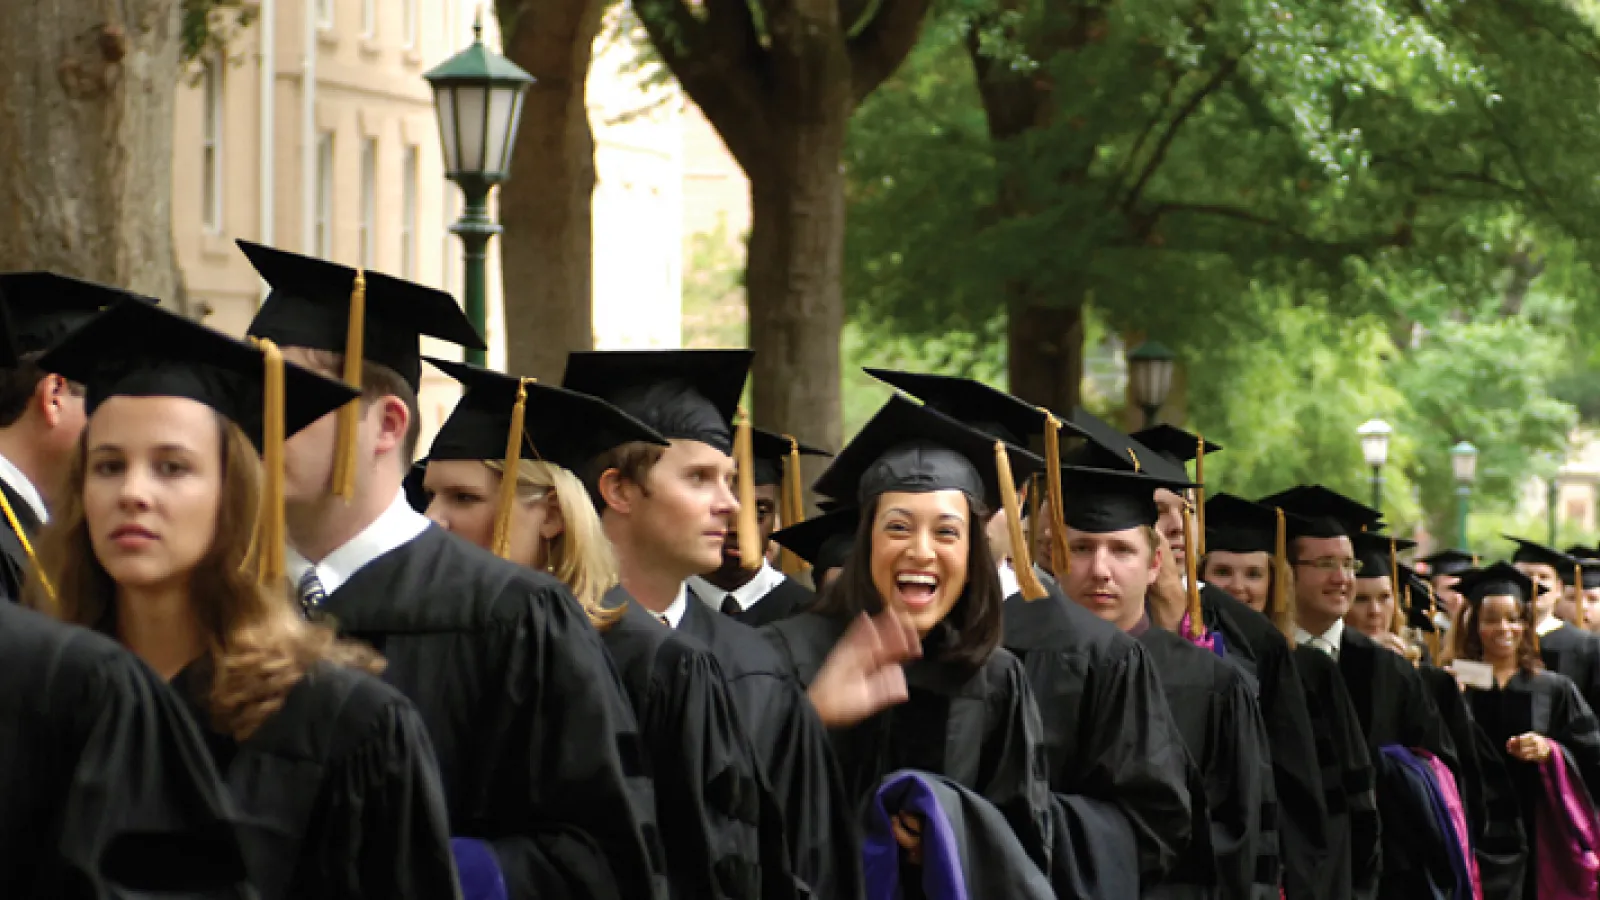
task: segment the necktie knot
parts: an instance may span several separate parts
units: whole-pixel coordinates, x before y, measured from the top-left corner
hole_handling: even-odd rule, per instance
[[[309,568],[300,579],[297,588],[298,595],[304,613],[309,617],[318,610],[326,598],[326,592],[314,568]]]
[[[731,593],[725,595],[720,605],[720,609],[721,613],[731,616],[737,616],[743,612],[743,608]]]

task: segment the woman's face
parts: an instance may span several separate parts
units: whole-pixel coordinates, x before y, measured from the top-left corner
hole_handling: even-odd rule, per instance
[[[215,412],[204,404],[186,398],[115,396],[105,401],[90,418],[85,434],[86,462],[83,489],[84,515],[94,554],[112,578],[121,586],[149,590],[183,583],[214,544],[223,485],[222,432]]]
[[[1480,607],[1478,625],[1479,636],[1484,649],[1484,661],[1492,664],[1507,665],[1515,663],[1518,650],[1527,627],[1522,605],[1514,596],[1494,595],[1485,598]]]
[[[972,528],[970,506],[964,493],[954,490],[919,493],[888,492],[880,496],[872,529],[871,552],[871,574],[874,586],[887,605],[906,611],[919,634],[925,635],[945,617],[965,590]]]
[[[501,475],[479,460],[440,460],[428,462],[424,485],[431,498],[426,515],[439,526],[485,549],[490,549],[493,542],[495,508],[499,495]],[[561,531],[560,517],[553,490],[530,498],[523,491],[516,499],[510,521],[509,549],[511,561],[535,568],[543,568],[547,560],[549,542]]]
[[[1237,553],[1221,551],[1206,554],[1204,570],[1201,575],[1202,580],[1221,589],[1258,612],[1264,612],[1269,595],[1271,573],[1270,564],[1270,554],[1263,552]]]
[[[1393,622],[1395,600],[1390,577],[1385,576],[1374,578],[1356,578],[1351,606],[1344,618],[1347,625],[1373,638],[1389,631]]]

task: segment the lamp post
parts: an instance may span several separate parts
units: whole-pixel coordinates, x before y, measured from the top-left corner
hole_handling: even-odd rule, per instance
[[[1143,428],[1149,428],[1157,424],[1157,417],[1170,392],[1176,357],[1172,351],[1159,342],[1151,340],[1143,343],[1127,355],[1128,375],[1134,399],[1142,409],[1144,418]]]
[[[1365,462],[1371,468],[1372,508],[1381,511],[1382,507],[1383,468],[1387,461],[1392,430],[1389,424],[1380,419],[1372,419],[1362,424],[1358,429],[1358,433]]]
[[[474,24],[474,40],[472,45],[424,75],[432,89],[440,129],[446,177],[463,189],[464,201],[463,215],[450,229],[463,240],[465,314],[482,335],[486,329],[486,262],[488,242],[503,229],[488,215],[489,190],[507,178],[525,93],[534,78],[516,65],[488,49],[481,41],[481,16]],[[468,350],[467,362],[484,366],[484,351]]]
[[[1458,505],[1457,514],[1457,546],[1463,549],[1468,548],[1468,512],[1471,489],[1475,481],[1478,450],[1474,445],[1464,440],[1453,446],[1450,452],[1452,468],[1455,480]]]

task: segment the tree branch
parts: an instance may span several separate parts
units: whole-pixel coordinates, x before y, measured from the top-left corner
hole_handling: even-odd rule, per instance
[[[915,44],[930,5],[929,0],[882,0],[875,14],[856,35],[848,39],[847,47],[851,66],[854,104],[858,105],[898,68]],[[844,22],[846,28],[854,23]]]
[[[758,153],[756,137],[766,132],[767,107],[758,73],[748,67],[749,61],[731,26],[721,39],[737,45],[730,56],[713,39],[709,25],[700,21],[682,0],[635,0],[634,9],[664,62],[719,133],[731,154],[747,169]]]
[[[1236,71],[1243,57],[1252,48],[1248,46],[1237,55],[1226,58],[1209,80],[1190,96],[1172,119],[1153,150],[1151,156],[1138,179],[1125,196],[1121,206],[1124,211],[1131,211],[1140,200],[1146,187],[1160,166],[1182,126],[1202,104],[1204,100],[1229,80]]]
[[[1309,235],[1289,223],[1278,220],[1244,209],[1218,204],[1204,204],[1169,202],[1157,204],[1148,214],[1140,217],[1140,235],[1145,236],[1151,233],[1164,217],[1174,214],[1208,215],[1240,222],[1275,231],[1291,243],[1325,252],[1330,251],[1341,254],[1357,254],[1385,248],[1410,246],[1413,238],[1412,224],[1416,211],[1414,203],[1391,232],[1374,234],[1352,239],[1330,240]]]

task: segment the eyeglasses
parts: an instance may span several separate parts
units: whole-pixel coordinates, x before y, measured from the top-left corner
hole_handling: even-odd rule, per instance
[[[1330,574],[1341,569],[1347,575],[1354,576],[1362,567],[1356,559],[1341,559],[1330,557],[1324,557],[1313,560],[1297,560],[1293,563],[1298,566],[1309,566],[1321,572]]]

